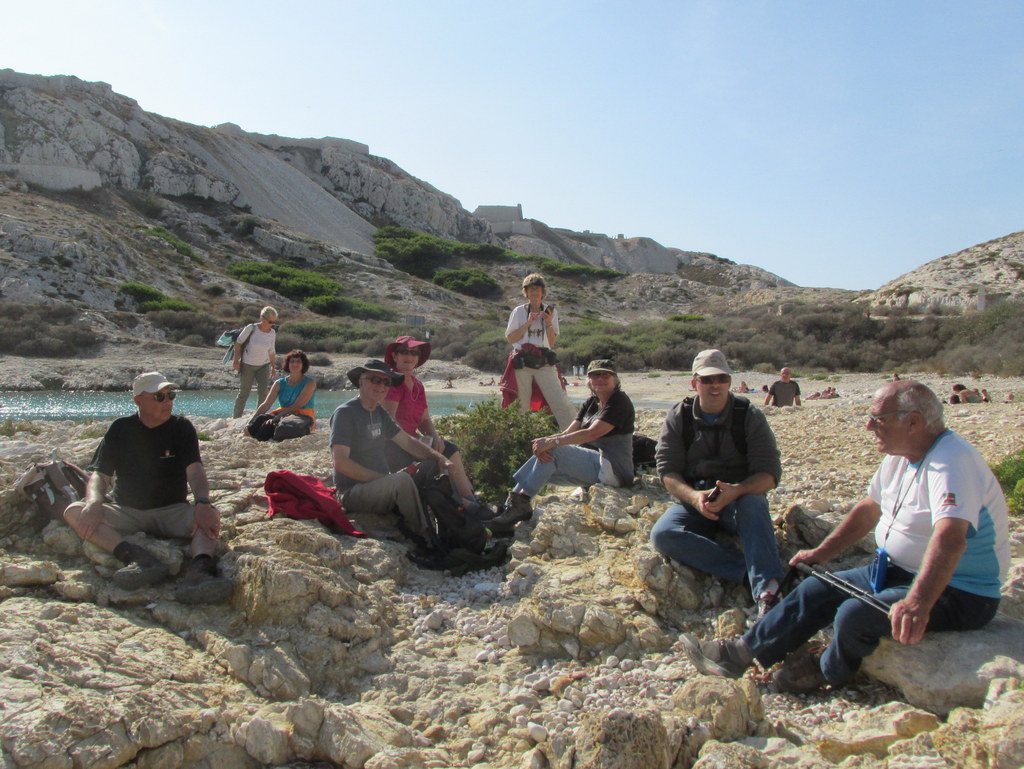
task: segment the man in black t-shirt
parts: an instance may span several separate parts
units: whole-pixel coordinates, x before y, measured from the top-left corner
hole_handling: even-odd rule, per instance
[[[158,372],[143,373],[133,381],[133,399],[138,409],[135,415],[119,418],[110,425],[98,451],[85,499],[68,506],[63,517],[81,537],[115,556],[126,565],[113,574],[112,583],[123,589],[133,590],[162,581],[168,575],[168,567],[148,550],[124,538],[129,534],[140,531],[163,537],[190,538],[192,559],[187,573],[175,592],[177,600],[188,603],[217,603],[231,598],[232,581],[217,574],[214,556],[220,525],[218,512],[210,502],[208,482],[201,459],[196,431],[188,419],[172,414],[176,386]],[[195,496],[195,505],[186,501],[189,486]]]

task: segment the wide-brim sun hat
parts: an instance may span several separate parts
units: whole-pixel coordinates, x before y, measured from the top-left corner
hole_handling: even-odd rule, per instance
[[[375,373],[384,375],[390,378],[392,387],[402,384],[404,381],[404,375],[393,371],[387,364],[382,361],[375,359],[371,359],[362,365],[354,367],[347,372],[347,377],[354,386],[358,388],[361,376],[365,373]]]
[[[418,361],[414,368],[418,368],[429,359],[431,352],[431,346],[429,342],[418,340],[411,336],[407,335],[403,335],[396,338],[394,342],[388,344],[385,352],[384,361],[387,365],[393,368],[395,364],[395,352],[398,347],[404,346],[410,349],[414,349],[419,352]]]

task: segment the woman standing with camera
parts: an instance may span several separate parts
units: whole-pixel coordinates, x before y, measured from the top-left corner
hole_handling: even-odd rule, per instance
[[[506,329],[506,337],[513,346],[511,364],[514,370],[517,395],[520,412],[529,410],[534,385],[536,385],[562,430],[568,427],[575,417],[575,412],[567,397],[557,368],[554,348],[559,331],[557,310],[551,304],[545,305],[543,301],[546,296],[546,284],[542,275],[533,272],[522,281],[522,291],[528,302],[513,308]]]

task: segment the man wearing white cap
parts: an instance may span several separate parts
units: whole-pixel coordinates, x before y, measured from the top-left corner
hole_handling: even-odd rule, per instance
[[[114,573],[111,581],[121,589],[132,590],[160,582],[168,575],[168,567],[148,550],[124,538],[137,530],[161,537],[191,538],[192,561],[174,596],[185,603],[216,603],[229,599],[232,591],[232,581],[217,574],[214,555],[220,528],[219,514],[210,501],[208,480],[202,463],[196,430],[189,420],[172,412],[177,387],[157,371],[138,375],[131,388],[138,413],[115,420],[108,429],[99,448],[85,499],[71,504],[64,512],[65,521],[84,539],[115,556],[126,565]],[[189,487],[195,496],[195,504],[186,501]],[[105,499],[111,490],[112,502]]]
[[[654,548],[667,557],[736,583],[748,580],[760,616],[775,604],[783,570],[766,496],[781,478],[781,461],[775,438],[763,413],[756,406],[730,393],[732,371],[722,351],[711,349],[700,352],[694,360],[692,385],[698,394],[675,405],[667,415],[656,451],[657,469],[667,491],[679,502],[669,507],[653,527],[650,536]],[[717,542],[717,535],[722,530],[738,538],[743,550]]]

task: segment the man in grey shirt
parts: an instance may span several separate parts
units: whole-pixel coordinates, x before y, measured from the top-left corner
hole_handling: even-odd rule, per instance
[[[359,388],[359,396],[339,406],[331,417],[330,444],[337,496],[348,513],[386,516],[397,508],[406,528],[413,534],[426,534],[426,522],[418,489],[412,476],[403,470],[395,473],[390,472],[385,450],[386,442],[391,440],[417,459],[436,461],[440,470],[446,470],[451,466],[449,460],[440,453],[413,438],[399,427],[382,404],[390,387],[403,383],[404,375],[395,373],[381,360],[369,360],[364,365],[353,368],[347,374],[350,381]]]

